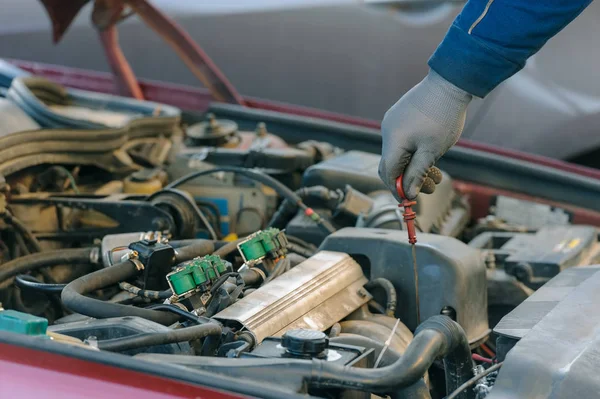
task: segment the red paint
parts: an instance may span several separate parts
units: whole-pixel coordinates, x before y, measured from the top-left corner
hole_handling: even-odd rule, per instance
[[[416,201],[412,201],[407,199],[403,189],[403,174],[396,179],[396,190],[402,201],[398,206],[404,208],[403,217],[406,224],[408,237],[408,242],[413,245],[417,243],[416,231],[415,224],[416,213],[412,210],[412,206],[416,205]]]
[[[15,65],[35,74],[47,78],[65,86],[104,93],[115,94],[114,79],[110,74],[60,66],[17,60],[7,60]],[[213,100],[208,90],[170,83],[159,82],[150,80],[139,80],[145,99],[171,105],[184,109],[205,112]],[[380,122],[310,108],[254,98],[244,98],[247,106],[251,108],[281,112],[299,116],[311,117],[369,128],[380,129]],[[461,139],[457,146],[499,155],[533,163],[569,172],[596,179],[600,179],[600,170],[594,169],[540,156]]]
[[[246,397],[173,380],[133,371],[45,352],[0,343],[0,398],[17,398],[21,399],[36,398],[55,398],[66,399],[85,398],[90,399],[113,398],[176,399],[180,398],[211,399],[237,399]]]
[[[468,196],[471,205],[472,219],[482,218],[489,214],[490,205],[493,197],[501,195],[562,208],[574,214],[573,223],[592,225],[600,227],[600,212],[593,211],[588,209],[574,206],[568,204],[528,195],[489,187],[458,180],[454,180],[453,183],[456,190]]]

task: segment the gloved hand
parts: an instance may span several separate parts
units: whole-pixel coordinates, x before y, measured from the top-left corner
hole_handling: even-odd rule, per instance
[[[398,199],[395,182],[399,176],[403,175],[403,189],[408,199],[414,199],[423,187],[423,192],[432,192],[441,179],[441,172],[432,166],[459,138],[464,126],[467,107],[473,96],[449,82],[430,69],[429,75],[407,93],[387,111],[382,122],[382,157],[379,167],[380,178]]]

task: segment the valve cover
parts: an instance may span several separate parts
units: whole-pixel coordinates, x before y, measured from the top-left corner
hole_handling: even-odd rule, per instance
[[[342,319],[372,298],[363,287],[367,280],[358,264],[347,254],[328,251],[321,251],[295,267],[214,316],[214,318],[226,324],[244,328],[254,335],[258,343],[268,336],[281,336],[288,330],[302,328],[322,331],[330,327],[337,321]]]

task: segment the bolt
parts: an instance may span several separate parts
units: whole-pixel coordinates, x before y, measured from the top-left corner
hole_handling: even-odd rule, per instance
[[[218,130],[220,127],[215,115],[212,113],[210,113],[207,115],[208,119],[208,130]]]
[[[453,320],[456,321],[456,310],[449,306],[444,306],[439,314],[444,315],[449,317]]]
[[[367,295],[367,293],[365,289],[364,288],[360,288],[357,293],[360,296],[358,297],[365,298]]]
[[[267,131],[266,124],[263,122],[259,122],[257,125],[255,132],[259,137],[264,137],[266,136],[268,132]]]

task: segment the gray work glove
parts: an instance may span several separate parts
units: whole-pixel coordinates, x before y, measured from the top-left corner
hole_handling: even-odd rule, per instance
[[[441,172],[432,166],[459,138],[464,126],[467,107],[473,96],[454,85],[430,69],[429,75],[407,93],[387,111],[382,122],[382,157],[379,167],[380,178],[398,199],[395,183],[398,176],[403,175],[403,189],[408,199],[414,199],[420,191],[427,193],[433,192],[435,185],[441,181]]]

